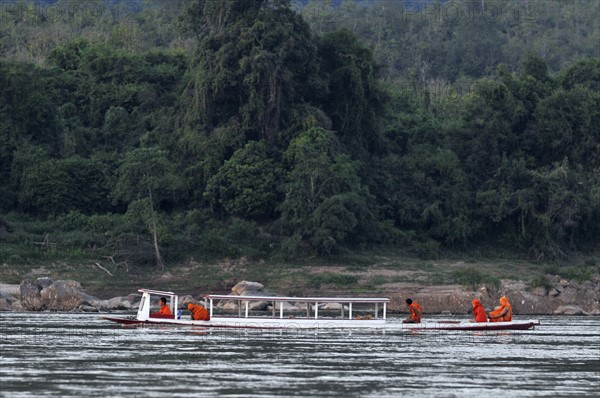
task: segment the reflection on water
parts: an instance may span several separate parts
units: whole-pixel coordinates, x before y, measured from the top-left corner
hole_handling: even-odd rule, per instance
[[[541,317],[542,325],[533,330],[508,332],[422,332],[338,330],[330,329],[324,331],[294,330],[269,331],[253,330],[208,330],[185,327],[125,327],[102,320],[98,315],[42,313],[2,313],[0,319],[0,397],[79,396],[169,396],[173,397],[210,396],[421,396],[459,397],[480,395],[509,397],[538,396],[592,396],[600,391],[600,319],[596,317]]]

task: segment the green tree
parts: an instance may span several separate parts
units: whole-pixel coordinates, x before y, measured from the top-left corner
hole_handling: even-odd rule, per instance
[[[572,162],[590,167],[600,166],[600,94],[578,85],[572,89],[567,91],[561,89],[557,90],[539,103],[535,113],[536,122],[533,131],[535,135],[535,146],[532,151],[543,165],[562,160],[565,156]]]
[[[578,234],[578,227],[586,222],[584,215],[589,213],[585,210],[595,207],[590,202],[592,190],[578,182],[583,176],[578,172],[571,170],[566,159],[536,170],[528,170],[525,160],[521,159],[504,159],[497,173],[497,187],[488,191],[478,192],[478,200],[484,212],[492,217],[495,226],[511,236],[514,243],[537,259],[553,260],[564,256],[567,251],[575,247]]]
[[[481,187],[495,172],[500,165],[504,154],[511,154],[518,148],[519,140],[512,127],[520,120],[519,102],[504,83],[485,79],[477,82],[475,89],[464,108],[462,118],[463,125],[454,127],[450,133],[449,139],[451,147],[458,155],[461,160],[466,171],[469,175],[471,184],[475,187]]]
[[[22,185],[19,196],[20,208],[29,213],[43,216],[64,214],[70,211],[78,211],[88,214],[105,211],[109,208],[106,198],[109,192],[108,187],[109,180],[105,171],[107,167],[96,159],[86,159],[76,156],[66,159],[52,159],[36,162],[27,166],[24,171]]]
[[[279,186],[282,180],[283,171],[281,166],[270,156],[265,142],[251,141],[232,155],[208,182],[206,193],[213,208],[221,207],[225,210],[226,214],[248,219],[265,219],[272,218],[281,194]]]
[[[0,59],[0,125],[0,209],[9,210],[15,207],[21,175],[16,174],[12,168],[15,153],[23,146],[28,145],[38,146],[49,156],[55,155],[60,151],[59,125],[52,87],[50,83],[53,72],[28,64]]]
[[[159,230],[157,210],[162,201],[171,199],[175,194],[179,186],[179,181],[174,172],[173,165],[168,159],[165,152],[157,148],[143,148],[128,152],[119,167],[118,174],[118,180],[112,193],[115,200],[128,203],[132,212],[141,216],[148,227],[150,233],[155,254],[156,265],[160,270],[164,269],[164,263],[160,253],[159,240]]]
[[[386,94],[377,81],[378,67],[373,59],[372,52],[362,44],[354,34],[347,30],[342,30],[327,34],[319,40],[319,50],[323,78],[327,85],[327,89],[318,99],[322,108],[332,121],[332,129],[336,131],[343,144],[350,149],[355,156],[366,156],[370,153],[380,151],[382,143],[380,135],[379,117],[383,111],[386,98]]]
[[[573,89],[576,85],[582,85],[593,91],[598,92],[600,91],[600,58],[587,58],[579,61],[560,72],[557,79],[565,90]]]
[[[284,156],[291,168],[284,187],[285,197],[279,208],[281,215],[280,220],[294,240],[307,240],[319,253],[329,253],[350,242],[363,243],[367,239],[361,232],[377,233],[376,217],[372,205],[372,197],[361,183],[357,174],[358,164],[342,151],[342,147],[333,132],[320,128],[312,128],[301,134],[291,142]]]
[[[189,8],[185,18],[189,31],[195,33],[198,39],[198,48],[183,97],[185,126],[195,134],[209,134],[215,127],[229,123],[233,119],[238,121],[247,140],[264,139],[272,145],[290,139],[279,135],[290,123],[291,112],[295,104],[302,101],[318,83],[316,53],[308,26],[297,14],[290,9],[288,1],[269,2],[265,1],[218,0],[214,1],[195,1]]]

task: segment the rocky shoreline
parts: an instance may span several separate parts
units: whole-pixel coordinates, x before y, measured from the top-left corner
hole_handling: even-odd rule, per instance
[[[509,296],[515,315],[600,315],[600,274],[594,274],[590,281],[580,282],[563,279],[555,275],[547,275],[548,286],[529,289],[524,282],[503,281],[499,289],[483,286],[476,290],[470,290],[460,285],[423,286],[410,284],[387,286],[384,294],[377,294],[392,298],[389,307],[390,313],[406,313],[405,298],[411,297],[420,303],[425,314],[470,314],[472,298],[479,298],[488,311],[496,306],[501,295]],[[105,299],[101,299],[86,293],[79,282],[68,280],[53,280],[49,278],[39,278],[35,280],[23,280],[20,285],[0,284],[0,311],[61,311],[92,312],[134,311],[138,306],[141,295],[137,293]],[[260,283],[242,281],[232,288],[232,295],[260,295],[269,294]],[[201,299],[190,296],[182,296],[180,302],[182,308],[190,302],[197,302]],[[227,303],[222,303],[222,308],[229,309]]]
[[[592,281],[580,282],[562,279],[558,276],[547,276],[552,286],[529,289],[525,282],[503,280],[500,287],[482,286],[476,290],[470,290],[460,285],[426,286],[410,285],[396,286],[402,295],[388,294],[392,299],[391,309],[395,310],[404,306],[404,298],[410,297],[417,300],[423,309],[423,313],[442,314],[471,314],[471,302],[473,298],[479,298],[487,313],[499,304],[499,297],[504,296],[509,298],[515,315],[600,315],[600,275],[595,274]],[[401,312],[406,312],[403,308]]]
[[[106,312],[122,310],[131,310],[137,308],[141,294],[134,294],[106,299],[100,299],[85,292],[79,282],[68,280],[53,280],[49,278],[39,278],[35,280],[23,280],[20,285],[0,285],[0,311],[55,311]]]

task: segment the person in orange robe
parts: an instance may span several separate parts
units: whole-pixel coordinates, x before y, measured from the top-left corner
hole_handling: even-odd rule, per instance
[[[161,297],[159,301],[160,308],[157,312],[152,314],[153,315],[162,315],[171,316],[173,315],[171,310],[167,304],[167,301],[165,297]]]
[[[409,308],[411,312],[411,314],[409,318],[403,320],[403,323],[419,323],[421,322],[422,312],[420,305],[411,299],[407,297],[406,302],[406,303]]]
[[[210,315],[206,308],[200,305],[196,304],[189,303],[187,307],[190,312],[191,312],[191,316],[193,320],[201,320],[206,321],[210,320]]]
[[[490,322],[507,322],[512,321],[512,307],[508,299],[504,296],[502,296],[499,301],[500,301],[500,306],[495,308],[494,310],[489,313],[489,318]]]
[[[473,300],[472,300],[474,319],[472,322],[487,322],[487,316],[485,311],[479,299],[475,299]]]

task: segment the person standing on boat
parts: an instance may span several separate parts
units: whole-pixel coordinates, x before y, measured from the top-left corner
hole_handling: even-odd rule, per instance
[[[171,316],[173,315],[171,310],[167,304],[167,300],[164,296],[159,299],[159,304],[160,308],[157,312],[152,314],[153,315],[160,315]]]
[[[193,320],[201,320],[206,321],[210,320],[210,315],[206,308],[200,305],[196,304],[189,303],[187,307],[190,312],[191,312],[191,316]]]
[[[472,300],[474,319],[472,322],[487,322],[487,316],[485,311],[479,299],[475,299],[473,300]]]
[[[414,301],[410,298],[406,298],[406,303],[409,308],[411,312],[411,314],[409,318],[403,320],[403,323],[420,323],[421,321],[422,313],[420,305]]]
[[[500,301],[500,306],[495,308],[496,309],[489,313],[489,318],[490,322],[508,322],[512,321],[512,307],[508,299],[504,296],[502,296],[499,301]]]

